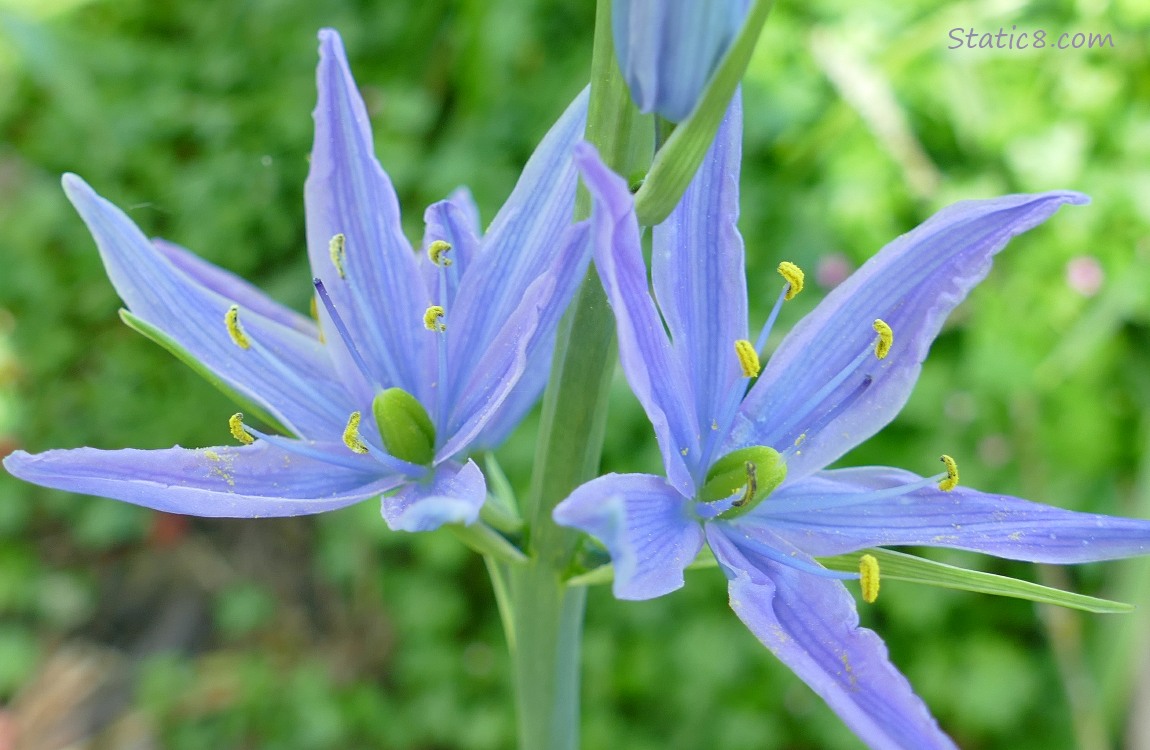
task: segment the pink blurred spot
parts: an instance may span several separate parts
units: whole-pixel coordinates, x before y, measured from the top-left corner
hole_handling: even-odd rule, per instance
[[[851,262],[844,254],[836,252],[822,257],[816,266],[815,275],[816,284],[827,290],[832,289],[842,283],[849,276],[853,269]]]
[[[1072,258],[1066,265],[1066,283],[1073,290],[1083,296],[1090,297],[1096,294],[1101,288],[1105,280],[1105,273],[1100,263],[1094,256],[1085,255]]]

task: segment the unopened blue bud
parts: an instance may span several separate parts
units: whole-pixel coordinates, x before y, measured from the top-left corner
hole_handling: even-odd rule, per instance
[[[614,0],[612,11],[613,36],[617,58],[634,100],[643,113],[655,112],[674,123],[684,120],[694,108],[709,80],[743,24],[749,7],[749,0]]]

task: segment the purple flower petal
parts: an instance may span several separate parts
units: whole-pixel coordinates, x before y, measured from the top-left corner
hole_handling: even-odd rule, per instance
[[[347,414],[352,411],[348,394],[342,389],[322,346],[313,338],[253,311],[241,310],[240,321],[247,334],[260,348],[241,349],[229,338],[224,316],[233,302],[185,274],[154,247],[124,213],[94,192],[79,176],[68,174],[63,177],[63,188],[94,236],[110,279],[128,308],[137,316],[165,332],[190,353],[238,391],[261,406],[300,436],[318,439],[341,434]]]
[[[356,346],[382,387],[401,387],[427,404],[432,378],[427,377],[425,349],[432,347],[422,320],[428,306],[413,250],[403,234],[398,203],[391,182],[375,158],[368,114],[355,86],[339,35],[327,28],[319,34],[321,58],[317,74],[319,93],[315,113],[315,139],[305,191],[308,249],[314,275],[322,280],[339,314],[356,339]],[[320,310],[328,343],[347,382],[360,384],[356,395],[367,400],[373,395],[324,312]],[[338,233],[346,238],[341,263],[333,262],[329,241]]]
[[[582,485],[554,509],[553,517],[557,524],[580,529],[593,536],[608,548],[614,567],[613,593],[617,598],[634,600],[653,598],[683,587],[683,572],[700,551],[703,541],[702,528],[689,514],[689,501],[662,478],[643,474],[607,474]]]
[[[585,91],[577,97],[545,136],[526,165],[516,186],[484,236],[480,250],[461,280],[454,308],[446,310],[452,332],[449,338],[449,361],[454,371],[468,372],[476,365],[520,305],[527,290],[536,279],[550,272],[565,231],[572,222],[577,175],[571,159],[572,149],[582,135],[585,124],[588,95]],[[461,395],[457,388],[452,397]]]
[[[342,444],[305,443],[312,452],[332,455],[336,464],[288,452],[260,440],[252,445],[189,449],[177,447],[160,450],[103,450],[84,448],[29,454],[18,450],[2,462],[10,473],[26,481],[56,489],[111,498],[167,512],[208,517],[237,517],[252,518],[312,514],[345,507],[393,488],[405,480],[401,475],[380,476],[379,466],[373,460],[350,453]],[[362,463],[362,471],[349,467]]]
[[[789,475],[795,479],[822,468],[890,422],[907,400],[930,346],[949,313],[989,271],[992,259],[1013,237],[1047,220],[1062,204],[1083,204],[1089,199],[1075,192],[1054,192],[1036,195],[1013,195],[990,200],[960,202],[940,211],[918,228],[889,244],[829,295],[788,334],[743,403],[731,444],[764,444],[782,450],[860,385],[862,374],[845,382],[817,404],[811,397],[861,353],[867,351],[875,337],[870,324],[879,317],[893,328],[894,344],[886,360],[869,359],[863,368],[875,379],[859,398],[816,434],[807,434],[803,447],[789,462]]]
[[[548,379],[559,322],[586,275],[590,257],[588,223],[582,222],[569,227],[559,239],[554,265],[528,288],[511,318],[490,344],[487,352],[455,392],[459,401],[455,418],[471,422],[481,428],[470,441],[473,448],[498,446],[536,402]],[[517,355],[511,360],[496,353],[522,350],[522,359]],[[476,399],[479,394],[489,394],[483,399]],[[459,432],[470,432],[464,425]]]
[[[696,423],[704,428],[703,446],[719,438],[719,430],[727,428],[741,396],[737,385],[744,380],[735,349],[735,341],[747,338],[747,295],[744,264],[743,240],[736,227],[739,213],[739,172],[741,155],[742,117],[740,97],[736,95],[701,167],[669,218],[653,229],[652,278],[656,298],[672,338],[674,353],[694,386]],[[706,472],[704,451],[685,457],[698,482]],[[715,424],[719,429],[706,429]]]
[[[756,637],[830,705],[843,721],[870,747],[915,750],[957,747],[943,732],[907,680],[890,661],[887,648],[877,633],[860,626],[853,598],[840,582],[808,574],[766,559],[751,557],[750,561],[758,570],[758,583],[746,572],[736,572],[729,584],[730,606]]]
[[[474,461],[469,460],[463,465],[452,462],[446,462],[436,467],[433,475],[428,481],[408,484],[394,495],[384,498],[382,508],[383,516],[391,530],[413,532],[434,530],[445,524],[458,523],[469,525],[475,522],[486,499],[486,487],[484,477]]]
[[[202,286],[237,304],[245,311],[252,311],[284,326],[296,330],[312,339],[318,340],[318,328],[315,321],[276,301],[256,287],[240,277],[201,258],[185,248],[160,238],[153,238],[152,245],[177,268]]]
[[[612,9],[613,39],[621,69],[635,101],[643,113],[656,112],[676,123],[686,118],[694,108],[713,72],[737,34],[748,9],[750,0],[615,0]]]
[[[616,319],[620,361],[632,390],[643,406],[655,430],[669,480],[683,496],[695,496],[695,483],[684,457],[698,454],[700,450],[700,428],[694,414],[695,399],[691,380],[673,351],[663,327],[663,323],[648,290],[648,281],[632,199],[624,181],[603,165],[593,147],[582,143],[576,150],[576,160],[593,199],[592,222],[592,244],[596,266]]]
[[[808,554],[819,556],[836,555],[874,546],[915,545],[947,547],[977,551],[1004,558],[1046,563],[1079,563],[1150,554],[1150,521],[1074,512],[1003,495],[984,493],[961,486],[947,493],[932,486],[896,497],[873,497],[873,493],[919,481],[916,474],[888,467],[865,467],[822,472],[796,482],[787,482],[743,519],[746,523],[762,523]]]

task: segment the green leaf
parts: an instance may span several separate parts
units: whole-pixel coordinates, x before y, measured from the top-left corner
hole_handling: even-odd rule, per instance
[[[849,554],[818,559],[828,569],[843,571],[857,571],[859,557],[864,553],[872,555],[878,560],[881,578],[1022,599],[1096,613],[1123,613],[1133,611],[1132,605],[1064,591],[1004,576],[961,568],[899,552],[876,548]]]
[[[522,551],[503,536],[482,521],[478,521],[470,525],[449,524],[444,527],[450,530],[461,541],[476,552],[500,562],[515,563],[527,562],[527,558]]]
[[[164,332],[125,309],[120,309],[120,316],[124,323],[134,330],[158,344],[193,369],[196,373],[239,405],[245,414],[254,416],[265,424],[286,435],[294,435],[293,431],[289,430],[267,411],[227,383],[173,339]]]
[[[635,196],[636,213],[641,224],[654,225],[663,221],[678,203],[710,147],[730,101],[748,65],[763,26],[773,5],[773,0],[755,0],[743,27],[707,86],[696,107],[688,117],[676,127],[657,154],[642,186]]]
[[[494,454],[489,451],[484,457],[485,473],[489,490],[487,500],[481,508],[481,518],[490,525],[505,533],[515,533],[523,529],[524,523],[519,513],[515,494],[511,484]]]

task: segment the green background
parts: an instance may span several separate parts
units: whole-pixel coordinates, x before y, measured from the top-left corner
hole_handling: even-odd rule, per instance
[[[888,464],[932,474],[943,451],[959,458],[964,484],[1077,509],[1150,517],[1150,6],[1138,1],[1038,3],[781,2],[769,21],[747,77],[743,220],[754,327],[781,288],[773,265],[792,259],[813,278],[860,262],[951,200],[1069,187],[1094,197],[1013,242],[988,279],[950,319],[902,416],[841,465]],[[400,194],[409,236],[419,238],[422,207],[466,183],[490,220],[534,145],[588,76],[593,8],[589,0],[336,1],[0,0],[0,451],[88,445],[104,448],[226,444],[229,403],[164,352],[124,327],[92,242],[58,187],[61,172],[76,171],[141,225],[251,279],[302,311],[311,291],[303,246],[302,188],[310,145],[317,28],[339,28],[373,119],[377,149]],[[18,724],[28,747],[55,747],[50,733],[74,731],[98,748],[505,748],[514,742],[508,660],[482,564],[449,536],[388,533],[374,502],[315,518],[258,521],[177,519],[118,503],[42,490],[0,474],[0,747]],[[1140,561],[1052,570],[943,551],[936,558],[1136,603],[1132,616],[1094,616],[893,582],[861,613],[963,748],[1150,748],[1150,566]],[[723,576],[708,569],[690,574],[686,589],[651,603],[616,602],[605,587],[591,592],[585,648],[583,746],[629,748],[852,748],[859,744],[820,701],[758,644],[727,608]],[[659,470],[651,429],[620,378],[616,378],[604,470]],[[948,50],[950,29],[1010,30],[1111,33],[1115,47],[1099,50]],[[531,418],[499,454],[515,483],[527,480],[535,436]],[[1084,294],[1067,281],[1068,262],[1092,257],[1105,274],[1097,293]],[[782,314],[784,330],[826,292],[817,283]]]

